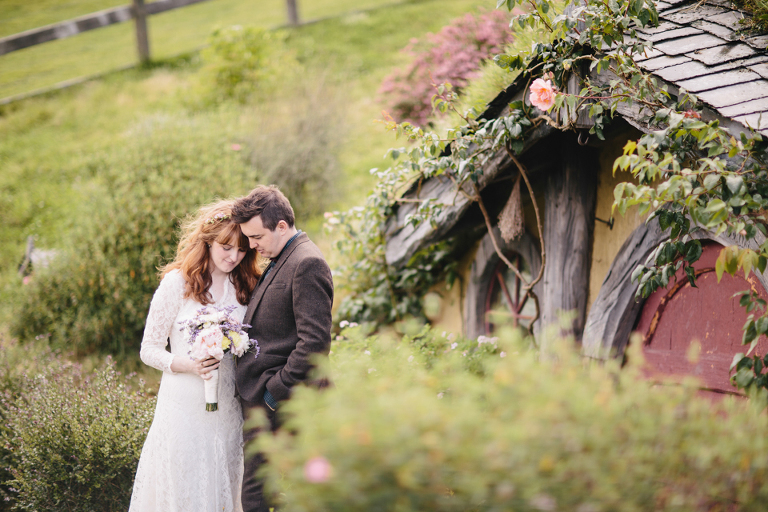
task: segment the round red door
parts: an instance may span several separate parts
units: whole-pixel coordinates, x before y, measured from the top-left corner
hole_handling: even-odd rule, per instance
[[[753,273],[745,280],[743,273],[732,276],[725,273],[718,284],[714,265],[723,246],[713,242],[703,242],[703,254],[694,266],[698,275],[697,288],[691,287],[680,271],[677,277],[679,281],[671,283],[667,288],[657,290],[646,300],[635,330],[644,335],[643,346],[650,376],[671,376],[678,377],[692,375],[700,379],[702,388],[716,393],[737,393],[736,388],[731,385],[729,379],[729,367],[736,353],[747,351],[748,347],[741,344],[743,327],[747,317],[746,310],[739,305],[739,297],[732,297],[738,292],[749,290],[759,293],[762,298],[768,300],[768,293]],[[702,345],[698,360],[695,364],[689,361],[688,351],[694,339]],[[763,355],[768,349],[768,342],[763,338],[756,348],[757,353]]]

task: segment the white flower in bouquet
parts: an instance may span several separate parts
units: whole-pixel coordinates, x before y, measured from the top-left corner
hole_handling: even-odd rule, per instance
[[[223,344],[225,349],[229,349],[235,356],[239,357],[243,355],[251,345],[251,341],[246,332],[229,331],[225,337]]]

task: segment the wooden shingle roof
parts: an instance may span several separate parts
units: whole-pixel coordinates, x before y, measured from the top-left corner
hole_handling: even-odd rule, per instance
[[[734,8],[725,0],[710,0],[704,3],[681,0],[666,0],[657,2],[660,23],[658,27],[640,30],[639,36],[654,43],[654,50],[637,60],[639,65],[668,83],[688,90],[722,116],[759,130],[768,136],[768,34],[746,33],[741,22],[747,15]]]
[[[664,83],[671,94],[676,95],[681,87],[695,94],[703,104],[702,119],[707,122],[716,119],[735,135],[749,126],[768,136],[768,35],[747,32],[741,22],[747,16],[726,0],[663,0],[656,3],[659,14],[659,26],[638,31],[639,38],[655,43],[652,51],[636,59],[637,63]],[[403,266],[419,250],[450,235],[452,229],[469,210],[472,203],[456,193],[453,183],[444,176],[437,176],[408,191],[404,196],[423,200],[429,198],[446,205],[438,217],[436,229],[426,222],[415,227],[404,222],[419,206],[412,202],[398,205],[388,223],[386,257],[388,263],[397,267]],[[491,119],[505,114],[511,101],[526,100],[525,89],[530,77],[522,73],[490,103],[480,118]],[[502,150],[487,161],[478,187],[482,190],[513,165]],[[617,107],[617,114],[631,125],[646,132],[652,128],[640,122],[641,110],[638,105],[622,103]],[[528,137],[523,154],[537,142],[552,135],[556,130],[543,124]],[[611,73],[598,74],[594,69],[590,74],[590,79],[604,84],[616,77]]]

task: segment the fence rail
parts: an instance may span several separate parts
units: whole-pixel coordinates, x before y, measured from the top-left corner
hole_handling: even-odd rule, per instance
[[[0,39],[0,56],[5,54],[42,43],[74,36],[83,32],[100,28],[114,24],[142,18],[141,14],[152,15],[198,3],[209,0],[160,0],[146,4],[141,0],[132,4],[104,10],[61,22],[33,29],[6,37]],[[143,13],[136,14],[143,6]]]
[[[133,4],[104,10],[89,14],[76,18],[14,34],[0,39],[0,56],[32,46],[77,35],[84,32],[135,19],[136,24],[137,46],[139,58],[142,62],[149,60],[149,43],[146,22],[146,17],[152,15],[206,1],[209,0],[158,0],[148,4],[141,0],[133,0]],[[297,0],[285,0],[288,12],[289,24],[298,26],[299,18]]]

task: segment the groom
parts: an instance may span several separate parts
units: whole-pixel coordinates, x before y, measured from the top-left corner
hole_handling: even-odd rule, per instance
[[[259,186],[247,196],[238,200],[232,210],[232,216],[250,242],[250,246],[270,261],[251,297],[243,322],[250,324],[249,337],[258,341],[261,351],[256,357],[250,352],[237,359],[236,388],[242,402],[244,418],[254,408],[265,409],[272,430],[277,429],[276,411],[282,402],[290,398],[293,386],[306,381],[312,368],[311,357],[314,353],[327,355],[330,349],[332,316],[333,284],[330,269],[317,246],[294,225],[294,212],[287,198],[274,186]],[[263,482],[255,477],[255,473],[264,460],[260,454],[246,459],[242,499],[244,512],[268,512],[269,505],[263,494]],[[246,431],[245,442],[254,438],[257,432]]]

